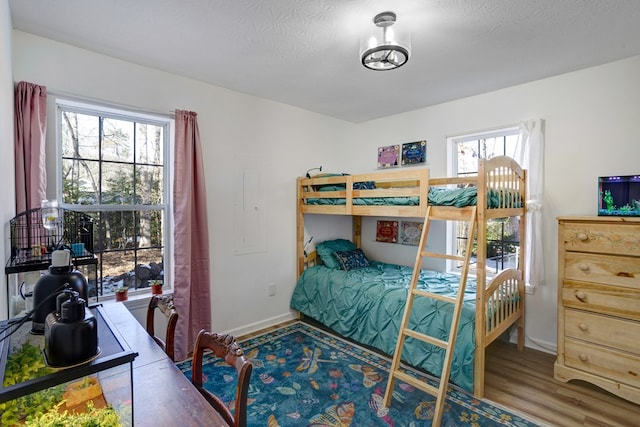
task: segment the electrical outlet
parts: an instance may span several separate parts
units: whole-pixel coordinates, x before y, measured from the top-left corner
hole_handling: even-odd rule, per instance
[[[276,285],[272,283],[268,285],[268,295],[271,296],[275,296],[276,294]]]

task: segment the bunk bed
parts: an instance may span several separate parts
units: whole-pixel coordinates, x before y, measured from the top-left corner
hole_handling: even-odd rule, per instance
[[[477,250],[475,276],[467,281],[450,378],[452,382],[482,398],[484,392],[485,348],[513,326],[517,326],[519,350],[524,347],[524,249],[518,252],[517,268],[506,269],[495,275],[486,274],[486,258],[487,224],[489,220],[516,216],[520,218],[520,241],[525,241],[526,172],[512,158],[501,156],[479,161],[478,176],[431,179],[428,168],[414,168],[353,175],[339,174],[297,178],[297,262],[298,282],[291,298],[291,308],[347,337],[388,354],[393,354],[413,268],[369,260],[361,250],[362,217],[424,218],[429,205],[449,220],[456,220],[465,206],[476,205]],[[353,235],[351,239],[338,239],[317,244],[315,252],[307,253],[305,249],[304,222],[306,214],[347,215],[353,217]],[[453,309],[449,304],[427,298],[418,298],[414,303],[411,321],[413,329],[435,335],[438,330],[447,338],[449,328],[442,326],[450,320]],[[407,338],[402,361],[440,376],[444,354],[429,344]],[[422,270],[418,285],[429,291],[450,295],[455,294],[460,277],[456,274]],[[334,261],[349,258],[355,268]]]

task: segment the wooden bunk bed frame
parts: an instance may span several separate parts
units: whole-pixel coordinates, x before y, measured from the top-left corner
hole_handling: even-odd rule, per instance
[[[518,269],[507,269],[490,278],[486,275],[486,256],[487,222],[492,219],[520,216],[520,241],[525,242],[526,206],[526,171],[511,157],[499,156],[491,159],[479,161],[478,175],[469,177],[430,178],[428,168],[415,168],[354,175],[314,177],[300,177],[297,181],[297,272],[299,277],[306,268],[316,264],[315,253],[305,254],[304,218],[306,214],[349,215],[353,217],[353,243],[361,248],[361,224],[363,216],[424,218],[427,210],[429,187],[434,186],[477,186],[477,249],[474,376],[474,395],[482,398],[484,394],[485,348],[516,323],[518,336],[517,347],[521,351],[524,346],[525,294],[524,276],[524,249],[521,245],[518,257]],[[355,198],[418,197],[420,202],[413,206],[375,206],[354,204]],[[438,215],[454,221],[460,217],[458,208],[447,206],[432,206],[439,211]],[[499,207],[487,208],[487,199],[491,191],[518,196],[500,198]],[[323,199],[345,199],[345,203],[340,205],[313,205],[305,203],[309,199]],[[353,189],[355,182],[375,182],[375,189]],[[318,191],[319,186],[345,186],[340,191]]]

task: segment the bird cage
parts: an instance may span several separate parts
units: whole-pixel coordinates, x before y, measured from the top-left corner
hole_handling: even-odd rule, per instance
[[[84,213],[57,207],[48,207],[46,208],[37,208],[22,212],[10,220],[10,239],[11,257],[6,266],[7,273],[12,273],[11,269],[22,270],[34,265],[50,265],[52,252],[59,249],[69,249],[73,262],[81,264],[85,261],[94,259],[94,227],[93,218]]]

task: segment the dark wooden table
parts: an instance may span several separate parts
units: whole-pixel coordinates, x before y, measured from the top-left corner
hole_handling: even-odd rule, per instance
[[[154,341],[122,303],[106,303],[103,308],[106,314],[132,350],[140,354],[133,362],[133,385],[134,427],[191,426],[214,426],[229,427],[222,418],[200,394],[197,390]]]

